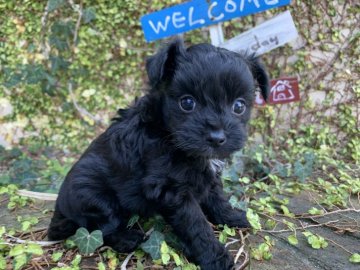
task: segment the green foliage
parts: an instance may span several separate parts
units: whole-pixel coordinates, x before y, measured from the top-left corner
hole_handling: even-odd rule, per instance
[[[246,216],[248,220],[251,225],[252,228],[256,231],[261,229],[261,226],[260,219],[257,213],[255,212],[250,208],[248,208],[246,215]]]
[[[312,248],[316,249],[325,248],[328,246],[328,242],[322,237],[318,235],[312,233],[308,231],[304,232],[303,231],[303,235],[307,237],[307,240],[309,244],[310,244]]]
[[[13,258],[13,269],[16,270],[22,269],[27,263],[31,258],[33,256],[39,256],[43,254],[43,251],[40,245],[32,243],[28,243],[30,244],[18,244],[13,246],[10,250],[8,255]]]
[[[147,241],[141,244],[141,248],[151,256],[153,260],[157,260],[161,258],[161,250],[160,252],[162,242],[165,240],[165,237],[161,232],[157,231],[153,231]]]
[[[349,259],[350,262],[355,263],[360,263],[360,255],[359,253],[355,253],[351,255]]]
[[[63,256],[63,252],[59,251],[60,252],[54,252],[51,256],[52,261],[54,262],[58,262],[61,258]]]
[[[222,226],[220,226],[220,228],[224,227],[223,228],[220,232],[219,237],[219,241],[224,244],[227,242],[229,236],[235,236],[236,232],[235,234],[235,230],[234,228],[230,228],[226,225]]]
[[[274,245],[274,241],[269,238],[271,237],[265,236],[265,242],[260,244],[259,244],[257,248],[252,248],[251,251],[251,256],[255,259],[260,261],[263,260],[269,260],[272,258],[271,249]]]
[[[293,235],[289,235],[287,239],[288,239],[288,242],[292,245],[296,245],[298,244],[298,240],[295,234],[291,234]]]
[[[31,227],[39,222],[39,219],[37,217],[31,216],[32,217],[28,216],[26,217],[18,216],[17,219],[20,224],[21,222],[21,227],[22,231],[28,231]]]
[[[102,233],[100,230],[96,230],[92,232],[91,231],[90,235],[86,228],[79,228],[74,236],[72,236],[72,239],[75,243],[77,247],[78,247],[81,254],[89,254],[93,253],[96,249],[102,245],[103,245],[103,240]]]

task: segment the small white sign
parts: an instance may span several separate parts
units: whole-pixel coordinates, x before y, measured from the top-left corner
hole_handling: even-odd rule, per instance
[[[275,17],[231,39],[219,46],[236,52],[245,53],[253,53],[256,55],[260,55],[272,50],[285,44],[293,40],[297,37],[298,33],[294,24],[290,11],[286,11]]]

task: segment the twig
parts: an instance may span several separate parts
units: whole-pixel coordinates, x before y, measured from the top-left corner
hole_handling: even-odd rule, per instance
[[[330,242],[344,250],[346,252],[350,254],[351,256],[353,253],[341,245],[337,243],[333,240],[325,237],[323,236],[322,236],[324,239]]]
[[[239,249],[235,257],[234,262],[236,264],[241,254],[243,253],[244,249],[244,245],[242,245]]]
[[[124,270],[128,269],[126,267],[129,261],[134,254],[134,252],[132,252],[129,254],[128,255],[121,265],[121,268],[119,269]]]
[[[234,240],[233,240],[229,242],[228,241],[225,245],[225,248],[233,244],[242,241],[240,239],[236,239]]]
[[[58,195],[57,194],[45,193],[40,192],[36,192],[25,190],[18,190],[17,193],[19,195],[32,198],[48,201],[54,201],[56,200]]]
[[[37,244],[41,246],[49,246],[57,244],[63,242],[61,241],[33,241],[25,240],[6,234],[4,234],[8,237],[12,239],[17,243],[26,243]]]
[[[80,0],[79,7],[76,6],[73,0],[69,0],[69,4],[71,5],[72,9],[78,13],[78,17],[77,22],[75,28],[73,40],[73,45],[75,49],[77,41],[78,33],[81,23],[81,21],[83,14],[82,8],[83,2],[81,1]]]
[[[96,123],[102,125],[100,126],[104,126],[105,125],[102,120],[97,118],[85,109],[79,106],[76,100],[75,96],[73,92],[73,86],[72,82],[69,82],[68,85],[68,89],[70,96],[72,102],[77,111],[78,111],[83,118],[86,117],[90,118],[91,119]]]
[[[346,208],[348,209],[341,209],[332,211],[317,215],[301,215],[297,217],[300,217],[305,218],[309,217],[313,218],[326,216],[329,215],[341,213],[348,212],[353,212],[360,213],[360,209],[350,208]]]
[[[307,225],[307,226],[302,225],[301,227],[297,227],[293,229],[274,230],[262,230],[264,229],[258,230],[259,232],[272,233],[278,233],[289,232],[293,232],[295,230],[304,230],[309,228],[325,226],[330,224],[338,222],[340,220],[336,220],[332,221],[329,221],[325,223],[321,223],[312,225]]]
[[[242,264],[236,267],[236,270],[241,270],[243,269],[248,265],[249,261],[249,257],[247,253],[248,252],[243,252],[244,256],[245,256],[244,260]]]

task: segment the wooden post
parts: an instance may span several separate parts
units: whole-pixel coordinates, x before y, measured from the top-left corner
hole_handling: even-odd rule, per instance
[[[224,37],[221,25],[221,23],[218,23],[218,24],[210,26],[209,28],[211,41],[212,45],[217,46],[218,46],[223,43],[224,43]]]

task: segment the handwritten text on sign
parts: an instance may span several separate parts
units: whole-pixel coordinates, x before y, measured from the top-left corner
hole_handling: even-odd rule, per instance
[[[296,77],[285,77],[283,78],[282,78],[271,80],[271,87],[269,99],[268,103],[271,104],[281,104],[293,102],[298,101],[300,100],[298,80]],[[261,97],[259,92],[257,92],[257,95],[255,101],[256,105],[265,105],[265,101]]]
[[[232,18],[244,16],[289,4],[291,0],[216,0],[195,0],[188,2],[145,15],[141,19],[141,23],[145,37],[148,42],[194,29],[232,19]]]
[[[275,17],[263,23],[258,26],[247,31],[231,39],[220,45],[220,46],[230,50],[242,53],[246,52],[249,53],[253,53],[256,55],[260,55],[265,53],[276,48],[285,44],[290,41],[295,39],[298,34],[291,15],[290,11],[286,11]]]

